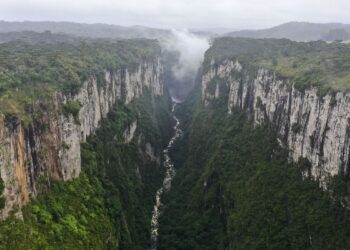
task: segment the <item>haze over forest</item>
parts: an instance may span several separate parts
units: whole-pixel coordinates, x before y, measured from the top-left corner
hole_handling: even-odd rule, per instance
[[[192,0],[0,0],[0,249],[62,249],[169,250],[303,249],[336,250],[350,249],[350,0]]]

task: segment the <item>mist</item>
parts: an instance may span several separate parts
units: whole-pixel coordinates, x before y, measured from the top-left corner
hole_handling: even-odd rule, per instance
[[[189,32],[188,30],[172,30],[172,34],[174,38],[169,41],[165,44],[166,49],[170,51],[179,53],[178,63],[171,68],[175,76],[178,80],[182,80],[186,78],[196,72],[203,60],[205,51],[209,48],[209,42],[208,38],[199,36]]]
[[[165,60],[169,62],[166,66],[167,67],[167,79],[172,97],[178,100],[183,100],[193,87],[197,72],[203,61],[205,51],[210,47],[209,38],[192,33],[187,30],[176,30],[172,29],[170,38],[161,41],[162,46],[165,51],[166,58]]]

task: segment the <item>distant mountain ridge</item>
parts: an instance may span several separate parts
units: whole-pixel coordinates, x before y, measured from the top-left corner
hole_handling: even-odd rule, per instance
[[[42,32],[26,31],[22,31],[20,32],[12,32],[0,33],[0,44],[2,43],[6,43],[16,41],[20,41],[25,42],[31,44],[35,44],[39,43],[44,44],[49,44],[68,43],[72,43],[81,41],[85,38],[80,38],[72,35],[68,35],[63,33],[55,33],[55,34],[49,31]]]
[[[69,22],[54,22],[48,21],[36,22],[30,21],[16,22],[0,21],[0,33],[19,32],[28,31],[41,32],[50,31],[53,33],[63,33],[80,37],[99,38],[125,39],[138,38],[147,38],[152,39],[167,36],[170,34],[170,31],[162,29],[151,28],[142,26],[134,26],[128,27],[116,25],[96,23],[97,24],[89,24]]]
[[[300,41],[328,40],[343,40],[350,39],[350,24],[334,23],[326,23],[322,24],[318,23],[298,22],[289,22],[271,28],[258,30],[244,30],[231,32],[224,35],[234,37],[261,38],[286,38],[291,40]]]
[[[59,35],[58,40],[67,40],[74,39],[78,37],[85,38],[127,39],[141,38],[152,39],[166,38],[171,36],[171,31],[166,29],[160,29],[142,26],[129,26],[131,27],[117,25],[97,23],[93,24],[66,22],[40,21],[41,22],[30,21],[16,22],[0,21],[0,42],[11,40],[10,38],[18,37],[22,40],[29,40],[26,36],[34,37],[39,35],[25,33],[28,32],[37,32],[41,33],[49,31],[55,36]],[[350,40],[350,24],[334,23],[320,23],[298,22],[289,22],[271,28],[256,30],[243,30],[226,33],[218,36],[244,37],[247,38],[277,38],[275,39],[285,38],[296,41],[309,41],[322,40],[326,41],[345,40]],[[217,33],[202,31],[191,31],[197,35],[215,37],[219,35]],[[74,38],[64,37],[64,34],[76,37]],[[44,40],[51,39],[45,34]],[[12,34],[20,32],[23,34]],[[11,36],[7,38],[7,33]]]

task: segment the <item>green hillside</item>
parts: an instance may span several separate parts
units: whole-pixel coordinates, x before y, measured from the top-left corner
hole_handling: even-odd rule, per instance
[[[280,77],[290,79],[292,83],[295,83],[297,88],[302,90],[311,86],[320,87],[320,92],[324,94],[332,90],[348,91],[350,88],[350,45],[341,43],[327,43],[322,41],[312,42],[295,42],[285,39],[261,39],[239,38],[231,38],[227,37],[214,40],[213,45],[206,53],[205,70],[208,70],[212,58],[215,60],[217,65],[226,59],[237,60],[243,65],[247,75],[256,76],[257,70],[263,68],[276,72]]]
[[[75,95],[82,85],[82,83],[90,77],[96,77],[99,84],[103,84],[105,70],[112,72],[122,67],[126,67],[132,70],[143,60],[153,60],[160,55],[160,48],[158,42],[151,40],[124,40],[115,42],[101,41],[89,41],[73,43],[43,44],[31,44],[20,42],[5,43],[0,46],[0,112],[6,114],[14,114],[21,117],[23,120],[30,119],[26,114],[25,110],[32,105],[33,100],[39,99],[44,103],[47,98],[50,98],[53,91],[61,91],[65,94],[70,95]]]

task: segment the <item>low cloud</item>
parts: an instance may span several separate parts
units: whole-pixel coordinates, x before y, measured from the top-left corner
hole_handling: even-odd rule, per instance
[[[195,80],[199,69],[203,61],[205,52],[209,47],[209,38],[197,35],[186,30],[172,30],[172,34],[165,39],[161,40],[161,42],[164,52],[164,59],[166,63],[165,72],[167,84],[171,95],[173,99],[178,101],[183,100],[188,95],[195,85]]]
[[[194,34],[186,30],[172,30],[173,38],[168,40],[164,44],[165,49],[174,53],[178,53],[178,61],[172,68],[174,75],[178,80],[192,78],[189,76],[195,76],[204,58],[204,53],[209,47],[209,41],[206,37],[202,37]]]

